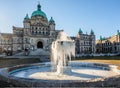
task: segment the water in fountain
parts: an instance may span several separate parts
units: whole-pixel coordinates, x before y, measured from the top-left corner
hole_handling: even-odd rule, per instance
[[[71,72],[71,68],[68,66],[68,62],[71,61],[71,57],[74,56],[75,56],[75,42],[69,37],[68,37],[66,33],[62,32],[61,31],[58,35],[58,36],[56,40],[56,41],[53,42],[51,48],[51,59],[52,71],[58,72],[56,73],[59,74],[63,74],[70,73]]]

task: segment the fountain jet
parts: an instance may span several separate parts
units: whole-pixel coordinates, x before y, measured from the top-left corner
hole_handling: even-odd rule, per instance
[[[71,57],[74,56],[75,56],[75,42],[69,37],[68,37],[66,33],[62,32],[60,32],[57,37],[56,41],[53,42],[51,46],[51,59],[52,71],[57,72],[57,74],[65,74],[72,71],[71,70],[71,69],[68,65],[69,61],[71,61]]]

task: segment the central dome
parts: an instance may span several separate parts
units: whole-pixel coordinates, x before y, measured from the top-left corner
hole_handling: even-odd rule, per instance
[[[41,10],[41,5],[39,4],[38,3],[37,10],[32,13],[32,17],[37,16],[41,16],[45,18],[47,18],[46,14]]]

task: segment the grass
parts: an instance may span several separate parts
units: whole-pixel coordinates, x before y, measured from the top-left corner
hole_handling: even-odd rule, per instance
[[[86,62],[92,62],[103,63],[110,64],[117,65],[119,70],[120,70],[120,56],[110,56],[112,57],[108,56],[109,57],[105,56],[107,57],[103,56],[105,57],[86,57],[76,58],[75,60]]]
[[[78,61],[90,62],[92,62],[103,63],[110,64],[117,65],[119,70],[120,70],[120,60],[80,60]]]
[[[13,58],[15,59],[9,58],[10,59],[0,58],[0,68],[5,67],[9,67],[23,64],[27,64],[38,63],[40,62],[40,59],[38,58],[31,58],[21,59]]]
[[[92,60],[90,59],[95,60],[120,60],[120,56],[98,56],[94,57],[84,57],[76,58],[74,59],[81,60],[81,59],[84,60],[90,60],[88,59]]]

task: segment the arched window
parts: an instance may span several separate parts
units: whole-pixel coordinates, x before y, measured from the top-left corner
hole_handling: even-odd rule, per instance
[[[34,28],[35,27],[31,27],[33,31]]]
[[[37,26],[36,29],[37,31]]]
[[[41,31],[39,31],[39,34],[41,34]]]

